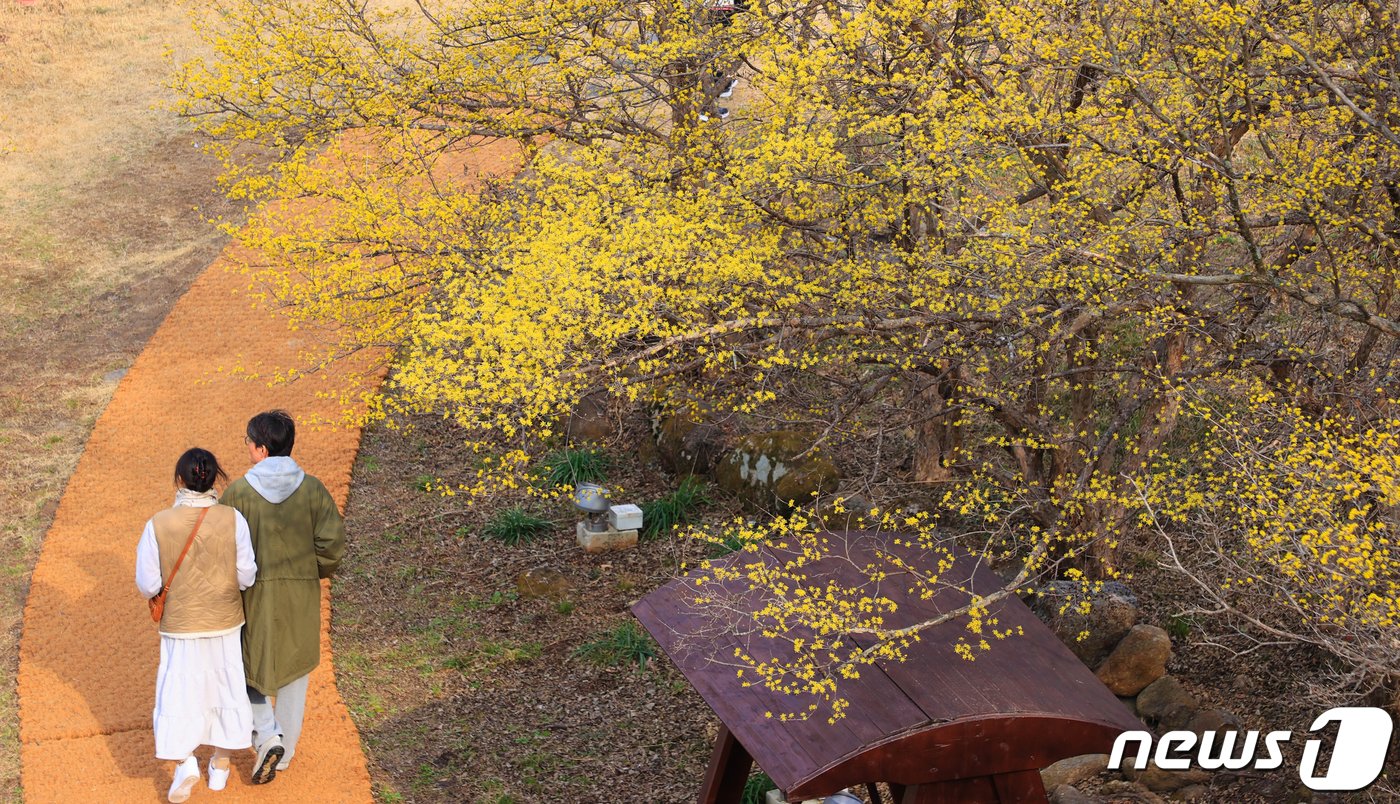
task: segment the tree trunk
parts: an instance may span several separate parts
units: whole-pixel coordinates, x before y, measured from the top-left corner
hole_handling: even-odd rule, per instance
[[[920,420],[915,435],[913,462],[914,480],[921,483],[940,483],[950,481],[954,474],[952,466],[956,461],[962,438],[961,428],[954,423],[956,413],[945,413],[956,390],[956,380],[934,379],[917,394],[914,408]]]

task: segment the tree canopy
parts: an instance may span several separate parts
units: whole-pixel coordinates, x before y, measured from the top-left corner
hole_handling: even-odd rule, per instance
[[[934,539],[935,525],[977,539],[1022,584],[1053,570],[1090,581],[1122,572],[1124,540],[1167,540],[1166,563],[1200,582],[1203,607],[1258,638],[1308,641],[1347,658],[1347,688],[1373,688],[1395,668],[1400,494],[1400,316],[1395,299],[1400,228],[1400,43],[1393,7],[1371,1],[925,0],[753,3],[729,11],[688,0],[375,4],[328,0],[223,0],[208,30],[215,54],[182,70],[184,104],[227,159],[229,191],[253,202],[310,197],[259,207],[240,235],[268,259],[260,278],[299,320],[333,327],[342,352],[386,347],[395,365],[376,413],[440,412],[477,443],[511,446],[481,483],[515,474],[581,396],[599,390],[666,411],[731,412],[749,427],[807,427],[825,444],[881,442],[870,476],[928,501],[924,515],[876,514],[878,523]],[[881,604],[821,607],[774,581],[773,623],[801,622],[824,636],[772,661],[773,676],[827,700],[843,671],[901,650]],[[480,193],[461,181],[460,153],[478,143],[517,141],[527,167]],[[743,537],[821,539],[819,526],[785,517],[735,529]],[[883,636],[884,653],[857,650],[846,636],[864,630]],[[243,159],[250,141],[278,155],[271,169]],[[735,74],[742,80],[732,101],[717,97]]]

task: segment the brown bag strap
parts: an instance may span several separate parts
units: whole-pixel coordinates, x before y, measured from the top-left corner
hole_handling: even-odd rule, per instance
[[[168,593],[174,577],[181,565],[192,544],[195,537],[204,519],[208,512],[209,508],[205,507],[201,511],[186,543],[172,570],[169,578],[164,585],[162,590],[162,594]]]

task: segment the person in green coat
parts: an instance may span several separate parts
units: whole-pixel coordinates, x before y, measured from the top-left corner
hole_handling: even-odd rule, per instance
[[[243,658],[253,716],[253,744],[257,752],[252,780],[255,785],[269,782],[290,764],[301,732],[309,675],[319,662],[320,633],[320,579],[330,577],[338,568],[345,550],[344,521],[331,495],[319,479],[305,473],[290,456],[295,440],[295,421],[283,410],[259,413],[247,423],[246,441],[253,466],[226,490],[219,501],[238,510],[247,520],[258,568],[257,581],[242,594],[246,623],[243,632]]]

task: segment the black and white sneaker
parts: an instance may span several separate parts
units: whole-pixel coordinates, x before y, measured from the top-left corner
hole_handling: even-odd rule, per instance
[[[280,735],[273,735],[257,747],[257,754],[253,768],[251,780],[254,785],[268,783],[275,778],[278,768],[278,764],[285,752]]]
[[[738,82],[737,78],[730,78],[724,89],[718,95],[719,98],[731,98]]]
[[[720,120],[727,119],[730,114],[729,108],[724,107],[716,107],[717,115]],[[707,122],[711,119],[711,115],[702,112],[698,117],[701,122]]]

